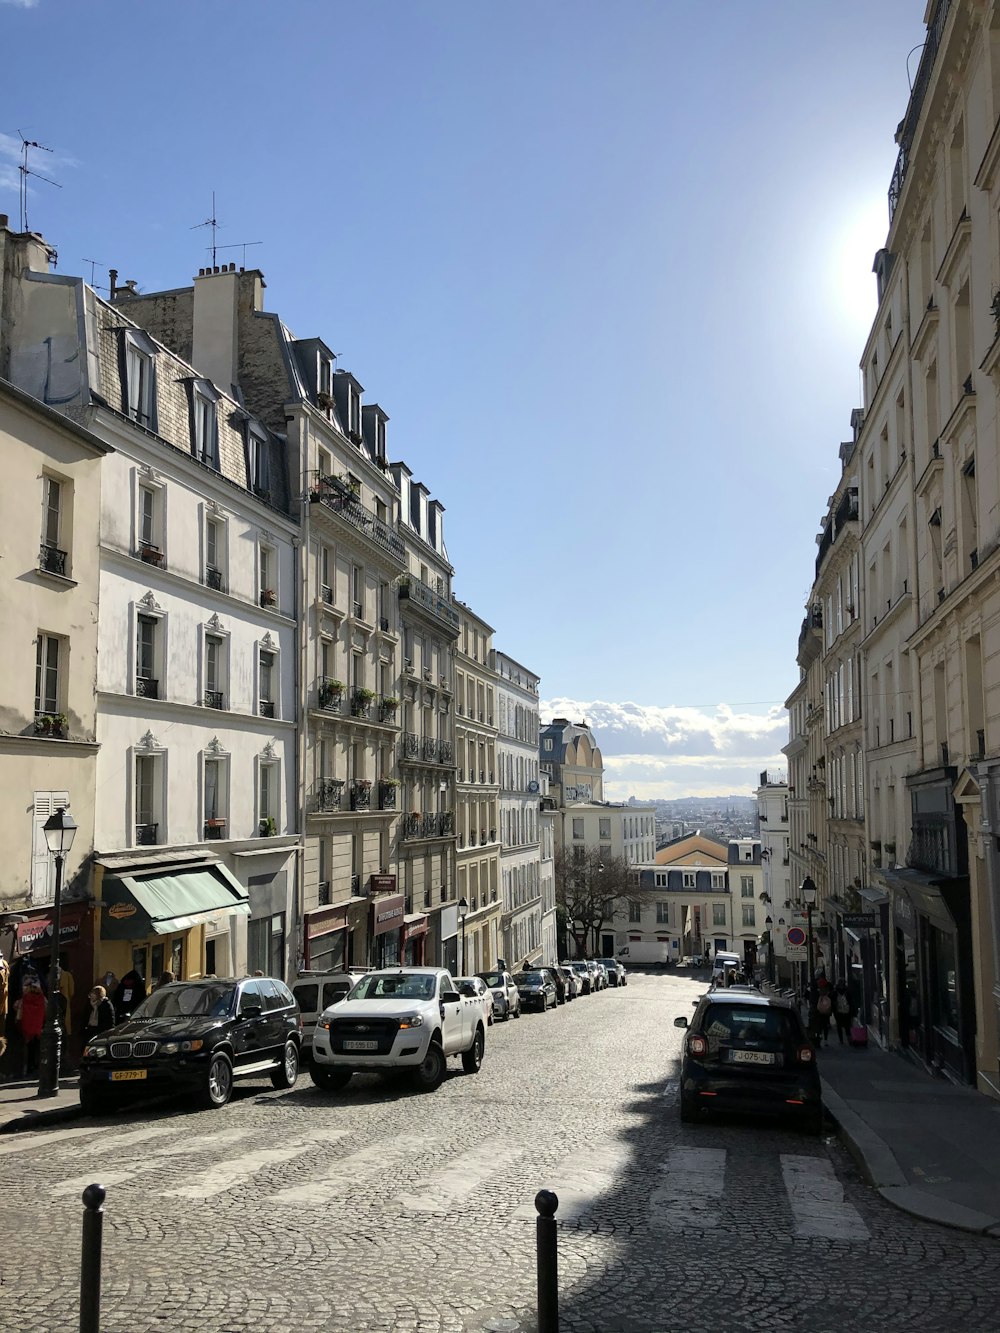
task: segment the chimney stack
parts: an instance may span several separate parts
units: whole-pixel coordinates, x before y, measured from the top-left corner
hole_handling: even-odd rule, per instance
[[[117,288],[118,270],[112,267],[109,271],[109,291],[110,301],[114,301],[117,294]]]

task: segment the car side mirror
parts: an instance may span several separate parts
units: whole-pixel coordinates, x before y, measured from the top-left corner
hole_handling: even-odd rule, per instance
[[[674,1026],[678,1028],[686,1028],[689,1026],[687,1018],[682,1015],[674,1018]]]
[[[257,1004],[250,1004],[242,1007],[240,1013],[241,1018],[247,1019],[260,1017],[263,1011],[261,1005]]]
[[[692,1006],[696,1007],[700,1002],[698,999],[695,999],[691,1001]]]
[[[441,1004],[459,1003],[462,997],[457,991],[443,991],[441,997]]]

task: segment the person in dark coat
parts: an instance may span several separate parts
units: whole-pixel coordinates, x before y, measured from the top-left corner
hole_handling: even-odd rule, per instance
[[[99,1034],[115,1026],[117,1021],[114,1007],[103,986],[97,985],[89,993],[89,1009],[84,1026],[84,1038],[85,1046]]]
[[[834,1009],[832,988],[823,969],[817,969],[814,980],[809,990],[809,1029],[811,1038],[816,1046],[827,1043],[829,1038],[830,1024]]]
[[[146,998],[147,992],[144,981],[138,972],[133,969],[126,973],[120,981],[114,997],[114,1005],[118,1020],[122,1021],[130,1016],[141,1001]]]
[[[842,978],[835,983],[833,997],[833,1015],[840,1045],[849,1044],[851,1024],[855,1006],[846,981]]]

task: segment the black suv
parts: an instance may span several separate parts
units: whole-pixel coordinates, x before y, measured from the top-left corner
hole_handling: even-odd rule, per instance
[[[278,979],[257,977],[240,980],[211,978],[170,983],[157,989],[141,1003],[128,1020],[93,1038],[84,1050],[80,1068],[80,1103],[86,1114],[110,1110],[121,1097],[137,1090],[147,1094],[176,1090],[195,1093],[204,1106],[218,1109],[230,1100],[234,1078],[268,1073],[275,1088],[292,1088],[298,1075],[301,1040],[300,1008],[286,985]]]

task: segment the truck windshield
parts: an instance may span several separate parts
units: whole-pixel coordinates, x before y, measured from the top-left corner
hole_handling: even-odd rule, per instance
[[[431,975],[401,973],[383,974],[375,974],[364,977],[349,995],[352,1000],[398,999],[396,998],[426,1000],[432,999],[435,993],[436,978]]]

